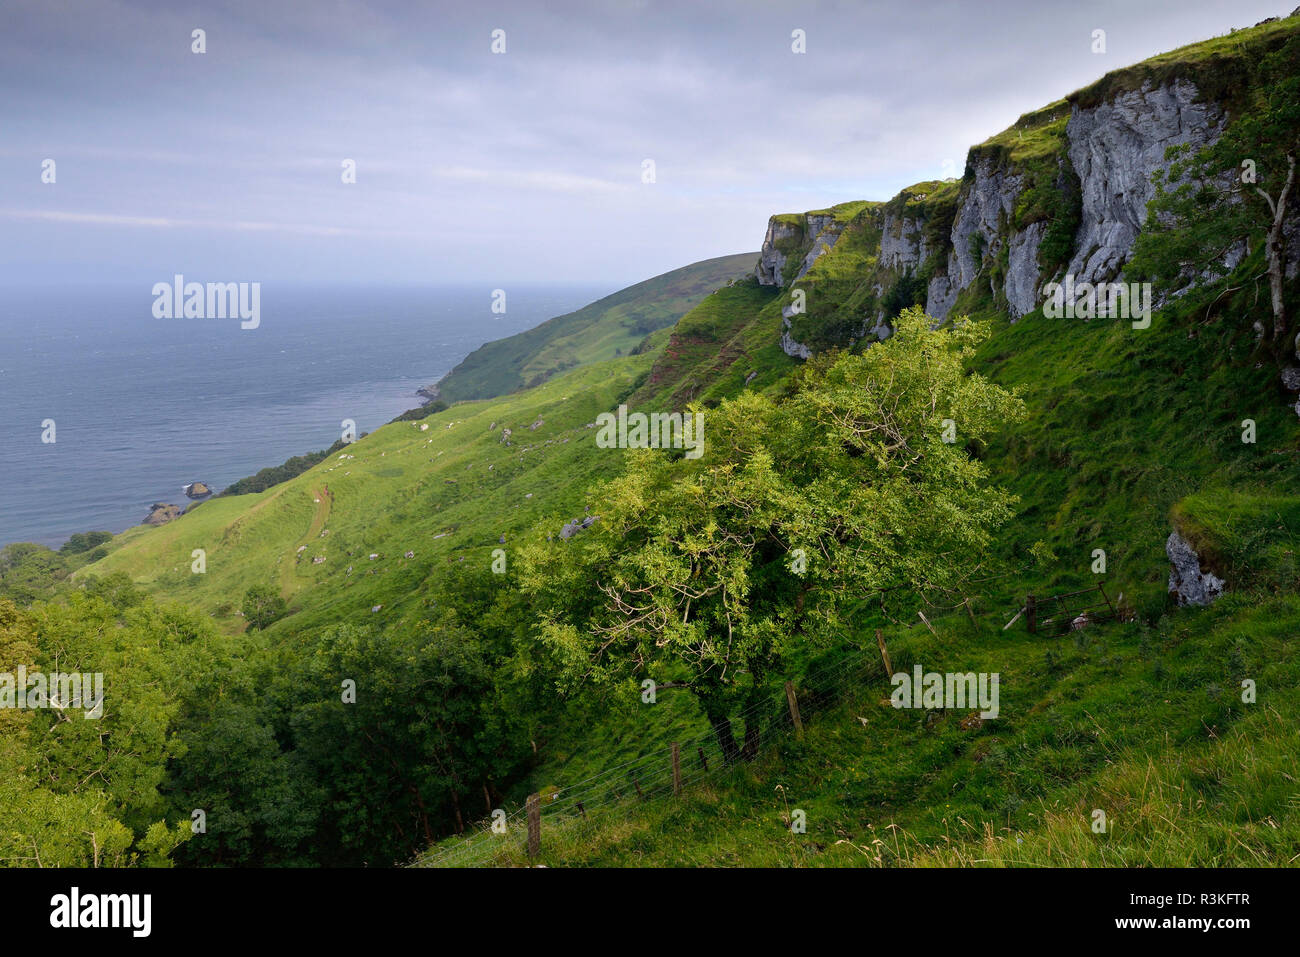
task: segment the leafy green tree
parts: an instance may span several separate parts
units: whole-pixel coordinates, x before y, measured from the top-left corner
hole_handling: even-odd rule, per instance
[[[62,554],[79,554],[90,550],[111,540],[112,533],[105,531],[92,531],[81,533],[74,533],[69,539],[59,550]]]
[[[1284,229],[1294,199],[1297,156],[1300,152],[1300,38],[1294,38],[1258,63],[1258,75],[1243,94],[1245,98],[1221,136],[1212,144],[1193,153],[1188,145],[1170,147],[1165,154],[1170,166],[1153,174],[1155,195],[1148,205],[1148,218],[1126,272],[1132,277],[1158,281],[1173,289],[1227,274],[1227,257],[1235,248],[1263,249],[1273,319],[1269,338],[1279,358],[1291,350],[1300,355],[1300,338],[1292,342],[1284,292],[1288,262]]]
[[[249,587],[245,594],[241,609],[251,628],[264,629],[284,616],[288,607],[286,601],[273,586],[260,584]]]
[[[627,473],[601,490],[601,522],[573,542],[524,549],[522,580],[542,614],[542,636],[572,681],[678,680],[697,695],[729,761],[740,755],[731,716],[765,694],[765,680],[794,646],[845,634],[867,595],[877,615],[892,618],[912,612],[927,597],[959,589],[982,565],[992,530],[1010,516],[1014,498],[989,484],[985,468],[967,448],[1023,414],[1019,399],[963,367],[986,330],[960,320],[939,331],[918,307],[901,313],[893,337],[860,353],[811,362],[784,401],[746,392],[706,414],[706,451],[697,461],[648,450],[630,452]],[[757,734],[746,721],[746,750],[753,753]]]
[[[184,750],[174,731],[182,697],[209,660],[207,644],[215,632],[203,617],[177,608],[156,606],[120,580],[100,582],[62,603],[38,603],[23,612],[0,600],[0,671],[13,675],[23,665],[29,676],[40,672],[48,683],[55,672],[102,675],[103,700],[97,707],[88,688],[82,701],[70,700],[50,682],[46,699],[25,711],[0,707],[0,863],[21,866],[167,866],[176,847],[190,836],[184,821],[167,818],[167,801],[162,792],[168,764]]]

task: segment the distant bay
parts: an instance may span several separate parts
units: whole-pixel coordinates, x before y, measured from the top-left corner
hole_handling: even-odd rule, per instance
[[[0,286],[0,432],[4,461],[0,468],[0,542],[33,541],[56,547],[75,532],[104,529],[115,533],[142,522],[154,502],[188,505],[182,487],[200,480],[218,491],[238,479],[296,455],[328,447],[341,435],[343,419],[354,419],[358,433],[373,430],[421,402],[414,390],[436,381],[481,343],[515,334],[615,291],[607,286],[509,285],[506,315],[492,313],[492,289],[485,286],[263,283],[259,328],[242,330],[238,319],[156,319],[149,284],[50,287]],[[41,442],[44,421],[54,420],[54,444]]]

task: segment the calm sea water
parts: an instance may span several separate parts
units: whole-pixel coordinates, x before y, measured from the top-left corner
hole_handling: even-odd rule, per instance
[[[483,342],[515,334],[614,291],[610,288],[585,286],[509,286],[508,311],[504,316],[491,313],[491,290],[477,286],[261,284],[261,327],[242,331],[238,319],[154,319],[150,284],[50,289],[0,286],[0,544],[29,540],[56,547],[74,532],[99,529],[117,532],[143,521],[154,501],[188,505],[182,486],[199,480],[219,490],[238,479],[297,454],[329,447],[340,435],[343,419],[354,419],[358,433],[371,430],[421,403],[414,390],[434,382]],[[42,421],[54,419],[56,442],[42,443]]]

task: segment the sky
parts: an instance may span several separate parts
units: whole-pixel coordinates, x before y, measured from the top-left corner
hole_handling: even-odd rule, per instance
[[[769,214],[807,210],[855,199],[886,199],[910,183],[961,173],[967,148],[1107,72],[1160,52],[1291,11],[1277,0],[1026,0],[951,2],[562,2],[279,0],[191,3],[186,0],[0,0],[0,282],[77,283],[168,280],[176,272],[196,281],[581,282],[623,285],[708,257],[758,249]],[[195,29],[204,30],[205,53],[193,52]],[[1097,29],[1105,31],[1105,53],[1092,52]],[[45,160],[54,160],[54,183],[42,182]],[[343,183],[346,160],[355,162],[355,183]],[[492,51],[497,30],[504,31],[504,52]],[[796,30],[803,31],[805,53],[794,52]]]

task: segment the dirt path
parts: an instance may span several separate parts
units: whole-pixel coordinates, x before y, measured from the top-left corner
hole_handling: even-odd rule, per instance
[[[300,566],[298,548],[304,545],[309,546],[318,539],[327,522],[332,506],[332,495],[326,484],[311,490],[311,495],[315,501],[313,515],[307,531],[304,536],[293,545],[293,551],[280,561],[280,589],[282,594],[287,594],[296,590],[298,586],[293,572]]]

